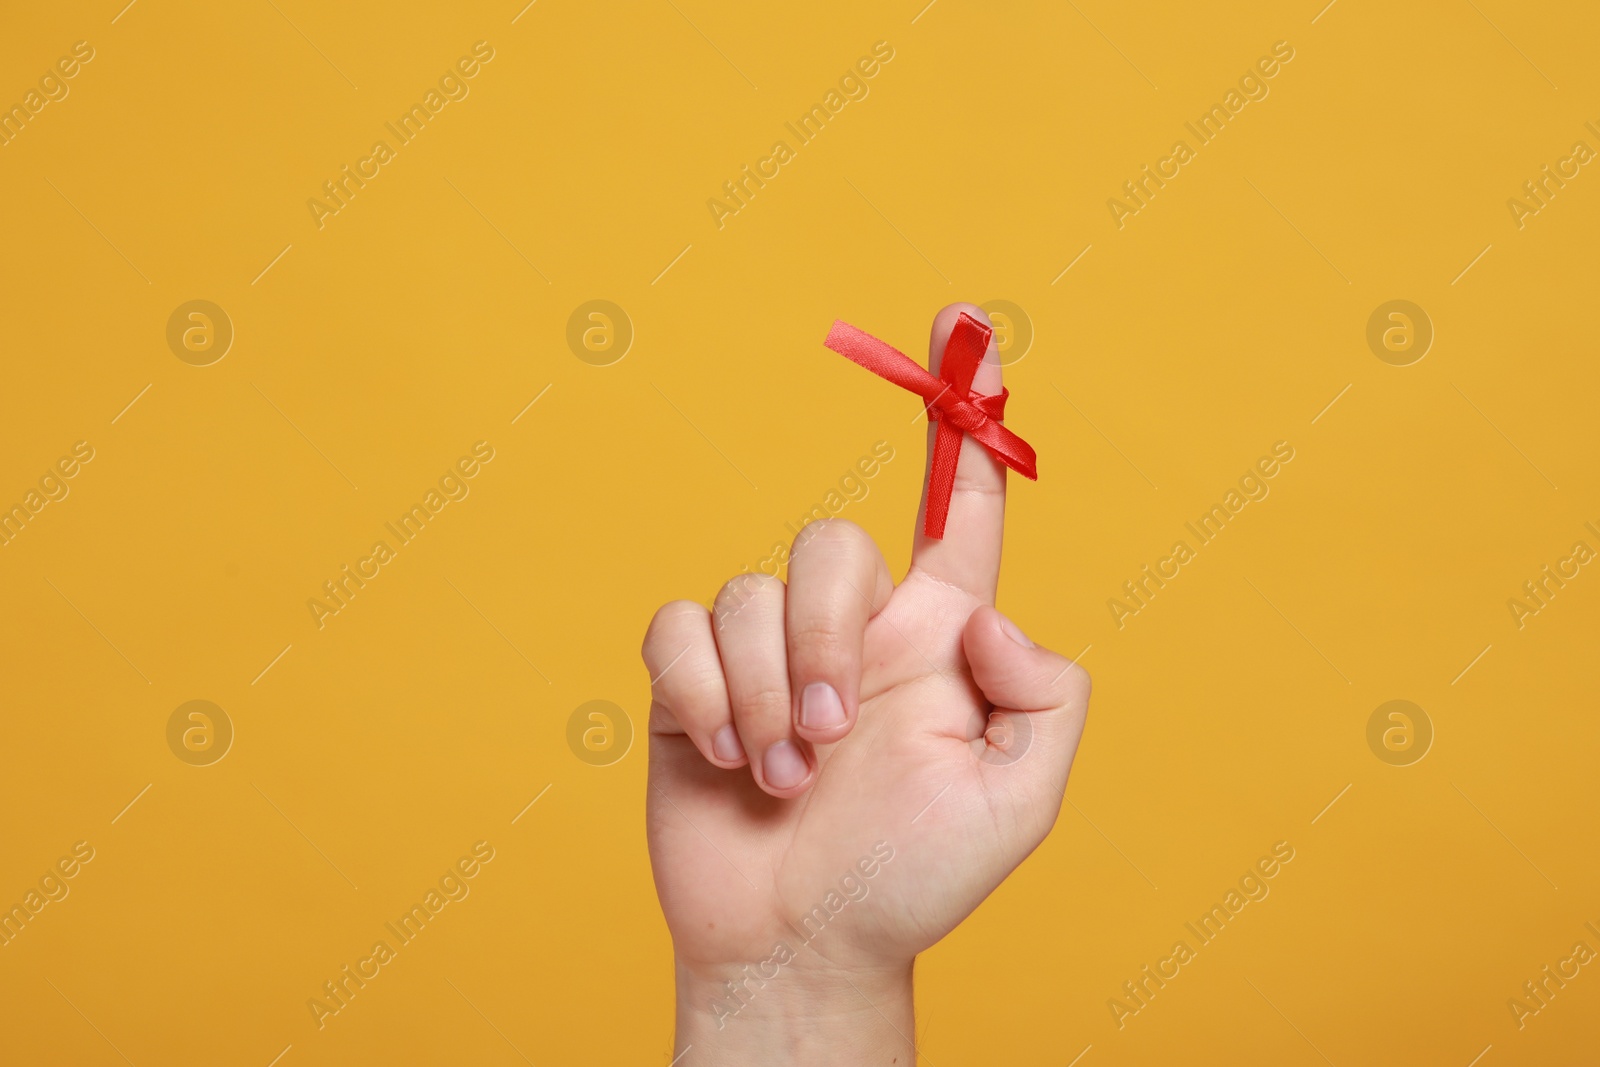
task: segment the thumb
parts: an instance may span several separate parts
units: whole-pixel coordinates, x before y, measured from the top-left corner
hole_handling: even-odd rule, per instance
[[[961,638],[973,680],[993,708],[979,753],[987,785],[1013,802],[1019,820],[1036,845],[1053,824],[1084,726],[1091,687],[1089,676],[1078,663],[1033,643],[1012,621],[992,607],[981,606],[969,617]]]

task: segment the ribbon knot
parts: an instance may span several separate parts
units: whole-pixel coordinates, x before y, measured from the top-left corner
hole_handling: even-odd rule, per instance
[[[966,313],[961,314],[945,347],[937,377],[891,346],[844,322],[836,320],[825,341],[825,346],[889,381],[921,396],[928,416],[937,426],[929,479],[924,531],[929,538],[942,539],[947,518],[962,437],[971,436],[997,460],[1031,480],[1037,480],[1035,450],[1001,424],[1009,390],[993,396],[974,393],[970,386],[990,341],[991,329]]]
[[[1003,389],[1001,394],[994,396],[985,396],[973,394],[967,399],[952,398],[948,391],[929,412],[929,417],[933,419],[946,418],[959,429],[969,434],[978,434],[989,421],[1002,419],[1005,403],[1010,391]]]

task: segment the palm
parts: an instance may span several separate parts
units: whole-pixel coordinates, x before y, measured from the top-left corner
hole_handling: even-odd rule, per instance
[[[859,708],[853,726],[834,742],[812,744],[815,774],[799,795],[777,797],[746,770],[715,766],[684,721],[683,699],[657,700],[652,708],[648,818],[651,857],[661,901],[679,958],[691,964],[724,965],[765,960],[780,941],[793,948],[802,966],[818,960],[841,969],[912,957],[956,926],[1042,838],[1054,820],[1087,697],[1087,677],[1051,662],[1051,685],[1067,695],[1055,704],[1033,704],[990,689],[1014,684],[973,656],[975,646],[986,662],[1024,653],[997,630],[992,603],[998,556],[1000,496],[981,482],[1003,477],[986,453],[963,454],[947,544],[920,538],[912,571],[899,586],[871,595],[871,577],[846,582],[857,601],[875,600],[857,639]],[[1028,745],[1007,730],[1007,721],[1052,706],[1069,710],[1063,730],[1031,761],[1017,762]],[[667,662],[676,651],[659,614],[646,643],[646,659]],[[719,620],[720,658],[732,692],[741,663]],[[965,560],[977,548],[993,533],[992,562]],[[791,602],[802,597],[798,549],[791,573]],[[661,674],[658,693],[694,681],[671,673]],[[984,736],[992,709],[999,729]],[[1040,770],[1052,791],[1039,797]]]

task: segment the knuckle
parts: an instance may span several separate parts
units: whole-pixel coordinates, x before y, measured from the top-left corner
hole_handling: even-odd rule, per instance
[[[746,725],[755,724],[758,728],[763,724],[773,723],[779,731],[787,732],[790,710],[790,693],[785,685],[775,684],[765,684],[751,687],[740,693],[734,709],[734,718]]]
[[[675,670],[655,686],[656,700],[671,708],[681,723],[707,731],[730,718],[729,706],[722,677],[706,669],[681,665],[684,669],[681,675]]]
[[[1006,488],[1003,480],[997,481],[992,470],[973,471],[958,467],[953,483],[953,491],[980,496],[1005,498]]]
[[[701,604],[687,600],[676,600],[663,605],[657,609],[647,626],[641,648],[641,655],[648,661],[654,647],[662,640],[664,635],[681,626],[684,622],[697,617],[704,617],[707,611]]]
[[[864,529],[850,520],[837,518],[826,518],[808,523],[794,539],[794,554],[798,555],[803,548],[812,551],[847,552],[871,543],[871,539]]]
[[[719,590],[714,601],[714,612],[719,616],[735,613],[750,601],[770,598],[784,589],[784,583],[775,577],[761,573],[746,572],[728,580]]]
[[[833,620],[819,620],[815,622],[789,626],[788,634],[793,655],[824,663],[837,663],[859,653],[860,640],[851,641]]]
[[[1074,661],[1070,665],[1061,681],[1064,699],[1063,704],[1081,704],[1086,706],[1092,691],[1092,678],[1082,665]]]

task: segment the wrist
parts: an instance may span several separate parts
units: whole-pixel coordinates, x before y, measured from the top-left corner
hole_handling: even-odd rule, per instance
[[[695,1064],[739,1063],[756,1067],[801,1067],[812,1064],[870,1065],[912,1062],[914,1029],[912,963],[846,969],[801,958],[787,949],[754,964],[706,966],[676,962],[677,1028],[674,1056],[693,1046]]]

